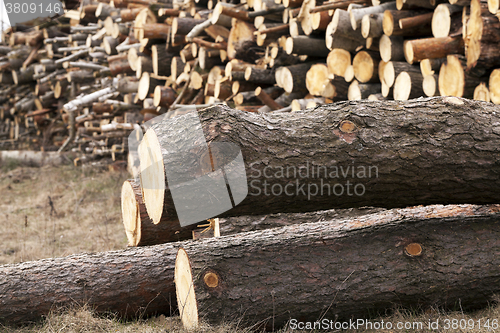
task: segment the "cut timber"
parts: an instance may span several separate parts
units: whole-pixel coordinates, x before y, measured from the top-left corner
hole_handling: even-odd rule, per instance
[[[87,304],[98,313],[116,313],[123,317],[137,318],[138,313],[146,316],[163,314],[167,315],[176,310],[174,276],[175,258],[179,245],[165,244],[160,246],[139,248],[90,254],[82,254],[0,266],[0,323],[23,325],[40,319],[59,307],[67,308],[77,304]]]
[[[128,241],[128,246],[145,246],[158,244],[175,241],[191,239],[192,231],[197,225],[193,225],[182,229],[176,221],[161,220],[158,224],[154,224],[147,214],[145,206],[143,202],[140,184],[133,180],[127,180],[122,184],[121,199],[122,218]]]
[[[259,48],[256,43],[254,33],[256,30],[253,25],[243,21],[236,20],[230,31],[228,40],[227,53],[228,59],[240,59],[252,63],[260,57],[258,54]]]
[[[323,96],[326,86],[330,83],[329,80],[328,68],[326,64],[313,64],[307,72],[306,77],[306,87],[310,94],[314,96]]]
[[[348,100],[359,100],[366,99],[371,95],[380,93],[381,89],[381,85],[379,84],[371,84],[361,83],[361,84],[356,80],[355,80],[349,85],[348,92]]]
[[[399,36],[390,36],[384,35],[380,38],[379,45],[379,49],[380,55],[382,60],[386,62],[393,61],[400,61],[405,60],[404,47],[404,41],[403,37]]]
[[[306,84],[305,80],[306,74],[312,64],[310,63],[302,63],[300,64],[294,65],[286,67],[280,67],[275,73],[276,81],[278,86],[282,87],[287,93],[306,91]]]
[[[464,42],[462,36],[456,36],[452,37],[437,38],[429,38],[413,40],[408,40],[404,42],[404,55],[408,63],[413,64],[413,62],[417,62],[425,59],[444,58],[449,54],[464,54]]]
[[[407,18],[401,18],[399,21],[399,28],[402,30],[410,30],[418,28],[424,26],[431,26],[432,22],[433,14],[435,13],[432,12],[428,13],[415,16],[405,17]]]
[[[244,77],[246,81],[261,84],[271,84],[271,85],[276,83],[275,74],[275,69],[263,69],[255,67],[249,66],[245,69],[245,73]]]
[[[358,41],[353,40],[345,37],[339,36],[332,36],[328,29],[327,29],[325,37],[325,43],[326,47],[330,50],[337,49],[343,49],[349,52],[356,52],[359,48],[363,46],[363,44]]]
[[[383,74],[383,78],[384,82],[389,86],[387,87],[392,87],[395,81],[397,76],[402,72],[408,72],[417,73],[421,74],[419,67],[411,65],[405,62],[392,62],[392,61],[385,64]]]
[[[291,110],[292,112],[317,107],[315,106],[325,104],[325,98],[313,98],[311,99],[296,99],[292,101],[291,106]]]
[[[260,87],[257,87],[254,92],[255,96],[263,103],[268,106],[271,110],[278,110],[282,108],[284,107],[272,99],[272,97],[267,94],[267,92]]]
[[[175,54],[167,52],[165,44],[155,44],[157,45],[152,45],[151,49],[152,65],[153,71],[155,75],[164,76],[171,76],[171,62]]]
[[[263,214],[280,211],[309,211],[321,209],[362,206],[399,207],[420,204],[469,202],[476,203],[494,203],[499,201],[498,188],[500,181],[496,176],[500,168],[492,152],[496,151],[498,138],[493,129],[494,123],[500,121],[500,113],[497,106],[463,99],[439,97],[408,102],[384,101],[380,104],[376,102],[346,102],[321,106],[307,112],[257,114],[234,110],[221,105],[207,108],[197,113],[208,145],[219,141],[233,143],[241,148],[246,168],[250,194],[237,206],[224,214],[229,215]],[[140,148],[141,175],[147,212],[153,220],[161,218],[164,210],[173,210],[173,204],[166,204],[172,197],[164,171],[176,167],[177,160],[160,147],[173,142],[181,144],[193,136],[191,124],[186,124],[186,115],[153,125],[146,133]],[[340,166],[337,161],[344,161],[343,166],[371,166],[372,178],[368,176],[368,167],[363,174],[348,175],[342,182],[349,180],[351,196],[346,195],[347,185],[343,186],[344,195],[335,196],[335,200],[325,193],[309,197],[301,192],[293,196],[266,196],[264,192],[270,193],[270,187],[262,188],[264,180],[276,187],[298,182],[293,175],[262,179],[264,170],[277,172],[281,169],[321,165],[331,172]],[[315,176],[302,178],[299,185],[318,181],[316,169]],[[413,129],[423,127],[427,128],[425,136],[415,136]],[[294,151],[281,141],[287,135],[294,143]],[[296,150],[309,157],[306,161],[297,162]],[[325,184],[339,184],[339,179],[330,177],[323,179]],[[365,191],[363,196],[353,195],[353,184],[359,184],[355,191]],[[432,175],[422,179],[422,170],[432,170]],[[362,137],[363,153],[357,151]],[[180,171],[179,177],[189,176],[187,171]],[[386,151],[391,151],[391,159],[386,158]],[[450,111],[453,115],[454,122],[449,122]],[[477,196],[476,188],[481,188],[481,196]],[[314,137],[312,141],[303,138]],[[338,186],[335,193],[341,193]],[[408,185],[413,189],[409,194]],[[412,117],[407,117],[410,109]],[[374,177],[375,168],[378,176]]]
[[[453,308],[459,302],[471,309],[488,305],[500,289],[500,257],[493,255],[500,250],[497,240],[500,236],[499,209],[498,205],[484,206],[462,205],[419,207],[393,210],[354,218],[294,225],[240,235],[185,243],[177,254],[174,277],[181,321],[186,329],[195,329],[202,320],[214,324],[237,320],[242,325],[251,325],[257,329],[279,329],[293,318],[300,318],[305,322],[314,322],[323,316],[343,320],[363,317],[398,307],[413,307],[417,304],[424,308],[438,307]],[[335,306],[330,305],[335,298]]]
[[[489,89],[491,101],[495,104],[500,104],[500,69],[494,69],[491,73],[489,79]]]
[[[343,77],[346,71],[347,67],[351,65],[351,53],[343,49],[336,49],[331,50],[326,59],[329,73],[335,76],[339,76]]]
[[[422,85],[423,79],[422,75],[419,70],[412,72],[408,72],[404,71],[399,74],[394,82],[393,95],[394,100],[403,100],[413,99],[419,97],[423,95],[423,90]]]
[[[371,14],[382,13],[386,10],[393,10],[397,9],[395,2],[388,2],[383,4],[375,6],[367,7],[356,8],[352,8],[349,10],[351,25],[353,30],[360,28],[363,16]]]
[[[488,89],[485,83],[483,82],[482,81],[474,90],[474,92],[473,99],[476,100],[488,102],[490,102],[490,94]]]
[[[409,36],[413,37],[424,36],[429,36],[431,33],[431,26],[427,24],[428,25],[414,26],[416,27],[402,29],[399,24],[400,20],[404,18],[412,17],[421,15],[426,12],[414,10],[386,10],[384,13],[383,22],[383,26],[384,34],[388,36]]]
[[[426,75],[428,76],[423,76],[424,78],[422,84],[422,88],[425,95],[429,97],[438,96],[439,94],[437,83],[438,81],[438,75]]]
[[[156,86],[154,89],[154,105],[156,106],[169,107],[175,100],[177,96],[174,90],[170,87]]]
[[[362,83],[366,83],[376,81],[378,78],[378,64],[380,60],[378,56],[374,53],[371,53],[367,51],[359,51],[353,59],[353,63],[354,75],[357,80]]]
[[[498,0],[489,0],[487,1],[488,7],[488,11],[489,9],[490,13],[496,15],[500,10],[500,1]]]
[[[457,56],[452,55],[448,55],[446,63],[442,64],[439,74],[439,79],[438,83],[440,95],[445,96],[452,96],[469,98],[473,97],[475,87],[483,80],[476,77],[471,76],[465,73],[464,69],[461,62]]]
[[[374,14],[368,14],[363,17],[361,23],[361,33],[364,38],[372,37],[373,38],[377,38],[382,36],[384,32],[383,31],[383,13],[376,13]]]
[[[447,4],[440,4],[434,9],[434,14],[432,20],[432,35],[436,38],[446,37],[450,35],[450,33],[462,28],[461,23],[462,25],[462,11],[463,7],[455,5]]]
[[[335,10],[335,11],[330,24],[331,26],[330,30],[331,34],[334,38],[338,36],[342,36],[348,38],[362,42],[365,40],[360,29],[353,30],[351,26],[351,22],[349,13],[348,11],[340,9]]]
[[[470,9],[470,15],[468,19],[464,18],[464,27],[466,27],[463,37],[465,41],[465,53],[467,60],[467,69],[477,66],[487,68],[492,68],[500,66],[499,48],[500,40],[500,19],[488,11],[486,2],[478,0],[471,0]]]
[[[308,36],[298,36],[296,37],[288,37],[286,41],[286,47],[285,49],[287,54],[292,54],[305,55],[319,57],[326,57],[330,50],[326,47],[324,39],[310,37]]]
[[[425,77],[429,75],[432,75],[440,71],[441,66],[445,61],[446,63],[446,58],[438,58],[436,59],[423,59],[420,63],[420,69],[423,76]]]

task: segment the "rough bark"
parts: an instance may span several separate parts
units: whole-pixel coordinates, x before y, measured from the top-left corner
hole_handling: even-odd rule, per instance
[[[240,235],[202,240],[198,243],[186,243],[179,251],[176,259],[175,276],[177,298],[182,322],[187,329],[195,328],[201,319],[213,323],[236,320],[241,324],[274,329],[281,327],[291,319],[302,321],[331,320],[345,320],[351,318],[362,318],[391,309],[396,305],[411,308],[427,308],[437,306],[453,309],[459,302],[464,308],[472,309],[487,305],[500,290],[500,258],[494,254],[500,250],[500,209],[499,205],[483,206],[462,205],[419,207],[388,211],[356,218],[295,225]]]
[[[405,102],[343,102],[320,107],[306,112],[258,114],[241,112],[221,106],[210,107],[198,113],[206,140],[210,144],[217,142],[230,142],[240,146],[247,172],[248,195],[239,205],[223,214],[228,216],[278,212],[310,211],[322,209],[368,206],[399,207],[422,204],[447,203],[494,203],[499,201],[499,165],[495,155],[498,151],[499,134],[494,124],[500,121],[498,107],[475,101],[447,97]],[[152,155],[140,155],[143,181],[146,173],[153,171],[150,160],[159,161],[157,170],[147,176],[165,184],[165,190],[148,190],[144,184],[144,198],[147,206],[149,196],[161,204],[153,208],[163,214],[163,208],[174,206],[163,201],[173,201],[164,174],[165,166],[175,168],[175,158],[160,147],[169,141],[183,146],[179,140],[189,140],[183,128],[181,116],[150,127],[143,141],[144,147],[151,147]],[[179,171],[178,177],[190,177],[187,171]],[[329,184],[330,192],[320,184]],[[154,219],[148,206],[148,214]]]
[[[176,310],[175,289],[173,281],[175,254],[181,243],[151,247],[147,247],[91,254],[81,254],[60,258],[54,258],[16,264],[0,266],[0,322],[7,324],[26,324],[39,319],[58,307],[87,304],[99,313],[110,312],[118,313],[120,316],[132,318],[144,315],[164,314],[168,315]]]

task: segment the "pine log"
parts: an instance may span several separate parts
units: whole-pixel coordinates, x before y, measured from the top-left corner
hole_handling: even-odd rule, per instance
[[[433,12],[429,12],[429,13],[403,18],[402,17],[399,21],[399,28],[402,30],[408,30],[415,29],[422,26],[428,26],[432,24],[432,19],[434,14]]]
[[[494,69],[491,73],[489,79],[489,89],[491,102],[495,104],[500,104],[500,69]]]
[[[361,25],[361,23],[363,16],[371,14],[382,13],[386,10],[396,10],[396,2],[388,2],[383,4],[369,7],[353,8],[349,10],[351,25],[353,30],[357,30]]]
[[[326,64],[313,64],[309,69],[306,74],[306,87],[310,94],[314,96],[323,96],[327,87],[330,83],[328,68]],[[327,97],[333,97],[332,95]]]
[[[439,96],[439,92],[437,83],[438,81],[438,75],[433,74],[433,75],[422,76],[424,77],[422,84],[422,89],[424,94],[429,97],[438,96]]]
[[[253,82],[259,84],[275,84],[276,82],[275,73],[275,69],[263,69],[255,67],[249,66],[245,69],[245,73],[244,76],[245,80],[249,82]]]
[[[160,86],[165,82],[152,77],[151,76],[148,72],[144,72],[141,77],[141,78],[139,82],[139,87],[137,93],[138,93],[138,97],[140,100],[144,100],[146,98],[151,94],[154,93],[155,88],[160,85]]]
[[[380,55],[382,60],[386,62],[393,61],[400,61],[405,60],[404,47],[404,41],[403,37],[399,36],[391,36],[383,35],[380,39],[379,45],[379,49]]]
[[[482,82],[482,79],[470,75],[466,73],[459,58],[454,55],[447,55],[447,62],[442,65],[439,74],[439,80],[438,85],[440,94],[443,96],[452,96],[469,98],[473,97],[475,87]]]
[[[152,65],[154,74],[161,76],[171,76],[171,62],[175,54],[166,51],[166,44],[156,44],[151,47]]]
[[[380,60],[379,55],[372,52],[364,51],[359,51],[353,59],[353,63],[354,75],[357,80],[362,83],[374,82],[378,80],[378,64]]]
[[[116,313],[125,318],[136,318],[138,313],[146,316],[162,314],[168,315],[176,309],[175,288],[173,280],[175,255],[180,244],[166,244],[156,247],[147,247],[90,254],[82,254],[0,266],[1,293],[0,300],[0,323],[22,325],[39,320],[54,310],[61,307],[65,308],[78,304],[87,304],[98,313]]]
[[[267,94],[267,92],[260,87],[257,87],[254,92],[255,96],[263,103],[268,106],[271,110],[278,110],[284,107],[275,101],[274,101],[272,97]]]
[[[411,65],[405,62],[394,62],[392,61],[385,64],[383,74],[383,78],[384,82],[389,86],[387,87],[392,87],[395,81],[397,76],[402,72],[417,73],[421,74],[420,67]]]
[[[420,204],[469,202],[474,203],[498,203],[498,178],[494,176],[498,171],[490,153],[496,149],[496,135],[492,128],[500,114],[495,105],[449,97],[419,100],[409,103],[384,101],[384,105],[372,102],[341,103],[317,108],[307,113],[270,113],[265,116],[235,111],[220,105],[208,108],[198,113],[208,143],[217,141],[232,142],[240,146],[248,169],[249,194],[244,201],[224,215],[268,213],[275,211],[306,211],[337,207],[374,206],[396,207]],[[274,176],[280,167],[297,167],[303,164],[324,166],[329,170],[339,165],[337,161],[349,161],[340,164],[376,166],[378,178],[358,178],[347,175],[352,190],[356,182],[358,194],[363,189],[364,195],[339,195],[333,201],[329,195],[309,196],[302,193],[292,196],[265,196],[264,191],[270,192],[270,184],[275,187],[298,182],[293,175],[263,179],[263,167],[272,168]],[[165,166],[178,170],[174,156],[162,153],[161,146],[173,138],[178,140],[186,135],[182,123],[167,124],[167,119],[147,131],[140,153],[142,181],[144,190],[144,198],[149,214],[153,220],[171,212],[164,212],[164,207],[175,207],[163,203],[172,199],[165,177]],[[281,138],[296,133],[295,150],[290,152],[288,144],[280,148]],[[404,158],[388,159],[376,156],[387,150],[398,151],[390,156],[405,156]],[[363,154],[355,153],[355,161],[351,155],[361,137],[363,138]],[[415,136],[413,129],[424,124],[427,129],[426,136]],[[430,167],[436,177],[428,176],[422,182],[421,171]],[[296,162],[296,150],[311,158],[306,161]],[[299,184],[309,184],[314,181],[310,173]],[[339,179],[328,178],[322,184],[339,184]],[[449,113],[452,108],[455,121],[449,124]],[[326,153],[317,152],[319,139]],[[314,137],[314,145],[303,139],[310,135]],[[224,129],[214,130],[220,121],[224,121]],[[319,128],[329,128],[325,136],[317,137],[323,131]],[[156,189],[151,184],[164,184],[164,189]],[[439,127],[439,131],[428,131],[433,125]],[[460,133],[460,141],[450,133]],[[410,196],[407,189],[410,183],[412,188]],[[481,195],[477,194],[476,188],[481,188]],[[317,153],[308,155],[311,148]],[[410,108],[412,117],[406,117]],[[145,156],[146,146],[151,150]],[[160,161],[151,165],[148,161]],[[386,196],[379,193],[392,193]],[[265,179],[267,187],[262,186]]]
[[[368,14],[363,17],[361,23],[361,33],[364,38],[373,37],[377,38],[382,36],[384,32],[383,31],[383,21],[384,13],[376,13],[374,14]]]
[[[330,31],[334,39],[337,36],[341,36],[363,42],[364,38],[361,31],[363,29],[355,29],[354,31],[351,25],[350,13],[345,10],[337,9],[335,11],[330,24],[332,26]],[[361,21],[359,24],[361,25]]]
[[[467,60],[467,70],[475,67],[492,68],[500,66],[499,48],[500,42],[500,20],[494,15],[489,12],[486,2],[480,2],[480,0],[471,0],[469,19],[465,19],[464,25],[466,28],[464,32],[465,47],[465,53]]]
[[[276,70],[275,75],[277,85],[282,88],[288,93],[306,91],[306,85],[305,80],[306,74],[310,67],[311,67],[312,63],[303,63],[299,64],[286,67],[281,67]]]
[[[363,318],[398,307],[412,307],[417,303],[424,308],[436,307],[453,308],[458,302],[470,309],[487,306],[499,291],[500,271],[500,259],[494,255],[500,249],[497,240],[500,235],[498,206],[464,206],[436,206],[401,209],[354,218],[297,225],[249,233],[246,237],[234,236],[207,239],[183,244],[177,254],[174,279],[181,320],[185,329],[192,330],[200,326],[201,321],[213,324],[236,320],[242,325],[260,329],[276,330],[287,324],[290,328],[299,321],[315,323],[321,318],[333,318],[325,321],[333,331],[335,322],[355,318]],[[336,306],[331,306],[333,298]]]
[[[490,102],[490,95],[489,90],[484,82],[481,82],[474,90],[473,99],[476,100],[487,102]]]
[[[325,38],[325,43],[327,47],[329,50],[338,49],[343,49],[349,52],[356,52],[359,48],[363,46],[359,41],[356,41],[345,37],[337,36],[332,36],[331,32],[327,27]],[[330,24],[329,27],[331,26]]]
[[[413,40],[408,40],[404,42],[404,52],[405,58],[409,64],[426,59],[444,58],[449,54],[464,54],[464,42],[461,36],[455,36],[453,37],[433,38],[429,38]]]
[[[285,49],[287,54],[292,54],[305,55],[319,57],[325,57],[329,54],[329,49],[327,48],[323,39],[306,36],[298,36],[296,37],[288,37],[286,41],[286,47]]]
[[[413,17],[421,15],[426,13],[426,12],[415,10],[385,10],[383,18],[383,26],[384,34],[388,36],[409,36],[413,37],[424,36],[428,36],[432,33],[430,24],[417,26],[415,27],[402,29],[399,24],[399,21],[403,18]]]
[[[126,54],[120,54],[115,56],[111,56],[107,58],[110,72],[111,72],[111,75],[115,76],[119,74],[123,74],[124,75],[129,74],[133,74],[134,70],[132,69],[128,60],[128,55]]]
[[[463,7],[455,5],[448,4],[440,4],[435,8],[434,13],[432,20],[432,34],[435,38],[446,37],[462,28],[462,11]]]
[[[227,55],[229,59],[240,59],[248,62],[253,63],[259,58],[258,51],[261,49],[257,45],[255,41],[255,37],[254,33],[256,30],[252,25],[246,22],[237,20],[230,30],[230,34],[228,40]]]
[[[440,71],[441,66],[445,61],[446,63],[446,58],[438,58],[436,59],[423,59],[420,63],[420,69],[423,76],[425,77],[429,75],[432,75]]]
[[[400,73],[396,78],[394,85],[393,94],[394,100],[405,100],[412,99],[423,96],[423,86],[422,88],[423,79],[422,75],[418,69],[417,71],[409,72],[404,71]]]
[[[367,99],[369,95],[380,93],[381,89],[381,85],[375,83],[369,84],[371,83],[359,83],[356,79],[349,85],[348,92],[348,100],[360,100]]]
[[[291,106],[291,111],[293,112],[307,109],[316,107],[316,106],[325,104],[325,98],[320,98],[316,98],[300,99],[296,99],[292,101]]]
[[[155,225],[149,217],[142,199],[142,194],[140,184],[134,180],[127,180],[122,184],[121,199],[122,218],[128,241],[128,246],[140,246],[160,244],[167,242],[191,239],[192,234],[191,232],[197,225],[189,226],[185,228],[175,227],[175,224],[168,221],[161,221]]]
[[[335,76],[339,76],[344,77],[347,67],[351,65],[351,53],[343,49],[336,49],[331,50],[326,59],[329,73]]]
[[[489,9],[490,13],[496,15],[500,10],[500,1],[496,0],[489,0],[487,1],[488,7],[488,11]],[[469,1],[467,2],[469,2],[468,4],[471,2]]]
[[[173,104],[177,96],[177,95],[173,89],[169,87],[156,86],[154,89],[154,96],[153,98],[154,102],[154,106],[158,107],[156,106],[168,107]]]

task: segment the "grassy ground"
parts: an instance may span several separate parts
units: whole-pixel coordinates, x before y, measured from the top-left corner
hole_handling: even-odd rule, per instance
[[[120,203],[121,183],[130,176],[125,172],[68,166],[35,168],[21,167],[16,162],[8,161],[0,165],[0,218],[4,221],[0,225],[0,264],[13,263],[51,257],[58,257],[76,253],[112,250],[125,248],[127,243],[121,220]],[[113,316],[96,315],[92,310],[86,307],[79,307],[51,313],[40,324],[19,328],[0,326],[0,332],[12,333],[59,332],[161,332],[184,333],[178,317],[159,317],[123,322]],[[366,329],[365,325],[353,330],[341,330],[345,332],[499,332],[500,307],[492,305],[488,308],[475,313],[465,314],[461,312],[445,313],[435,310],[417,314],[404,311],[396,311],[390,316],[371,320],[372,325],[389,322],[393,324],[393,329]],[[251,331],[234,323],[212,327],[205,324],[195,332],[220,333],[242,333]],[[337,332],[340,330],[297,330],[292,327],[280,329],[279,333],[304,332]],[[438,320],[438,329],[429,329],[429,319],[433,324]],[[398,322],[411,328],[397,329]],[[485,326],[488,320],[489,328]]]

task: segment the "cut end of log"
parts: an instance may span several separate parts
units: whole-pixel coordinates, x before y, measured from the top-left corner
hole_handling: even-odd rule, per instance
[[[401,72],[396,79],[394,83],[394,87],[393,94],[394,100],[408,100],[410,95],[411,91],[412,84],[410,75],[406,72]]]
[[[462,97],[464,92],[465,81],[464,72],[460,60],[456,56],[450,55],[447,58],[447,62],[442,64],[439,74],[438,85],[440,94],[443,96],[451,96]]]
[[[437,88],[436,84],[436,80],[434,76],[433,75],[429,75],[424,77],[422,85],[423,91],[424,92],[426,96],[431,97],[436,95],[436,88]]]
[[[490,102],[490,95],[489,90],[484,82],[482,82],[475,88],[473,98],[475,99],[473,100],[478,100],[488,102]]]
[[[322,96],[326,86],[329,82],[328,73],[328,67],[324,64],[315,64],[307,71],[306,78],[306,87],[310,94],[316,96]]]
[[[139,158],[141,162],[140,169],[141,184],[143,189],[143,199],[149,216],[155,224],[159,223],[163,213],[164,208],[165,174],[161,147],[155,132],[151,129],[149,129],[144,136],[139,146]]]
[[[333,49],[328,55],[327,60],[328,72],[335,76],[339,76],[344,77],[347,67],[351,65],[351,54],[347,50],[341,49]]]
[[[489,82],[489,89],[491,102],[495,104],[500,104],[500,69],[494,69],[490,75]]]
[[[198,311],[196,297],[194,289],[194,284],[191,267],[187,253],[184,249],[180,248],[178,251],[175,264],[174,280],[176,288],[177,301],[181,319],[184,328],[189,330],[194,329],[198,326]],[[213,281],[209,277],[211,284]]]
[[[416,243],[410,243],[412,244],[408,244],[405,248],[405,254],[410,257],[417,257],[422,255],[422,252],[423,250],[420,244]]]
[[[379,50],[381,58],[383,61],[387,62],[391,61],[392,55],[392,42],[388,35],[383,35],[380,39],[379,46]]]
[[[386,10],[383,15],[383,30],[385,35],[390,36],[393,34],[394,28],[394,19],[392,14],[390,10]]]
[[[213,272],[208,272],[204,275],[203,279],[206,286],[210,288],[214,288],[218,286],[219,284],[219,278],[217,274]]]
[[[365,51],[362,51],[357,53],[353,60],[353,64],[354,74],[357,80],[362,83],[366,83],[372,79],[374,73],[375,65],[373,60],[369,53]]]
[[[449,35],[451,26],[451,14],[449,9],[446,4],[440,4],[435,8],[433,16],[431,25],[432,33],[435,38],[443,37],[447,37]]]
[[[128,241],[128,246],[137,246],[141,237],[140,232],[141,228],[137,224],[140,223],[139,208],[131,182],[132,181],[125,181],[122,186],[121,197],[121,202],[122,216],[124,227]]]
[[[404,44],[404,53],[405,59],[409,64],[413,64],[414,60],[414,57],[413,46],[411,42],[412,41],[405,41]]]

